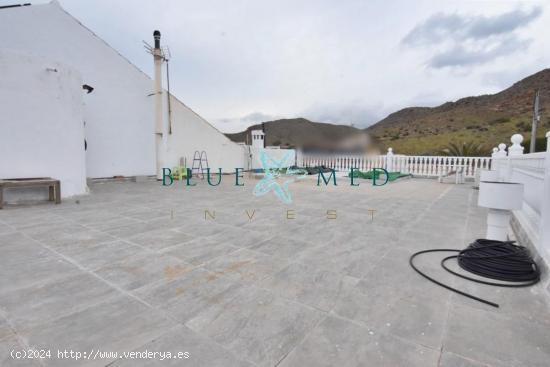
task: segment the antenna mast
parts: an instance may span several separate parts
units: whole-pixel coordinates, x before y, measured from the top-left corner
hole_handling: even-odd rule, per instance
[[[540,123],[539,104],[539,92],[538,88],[535,92],[533,107],[532,128],[530,146],[530,153],[534,153],[536,149],[536,145],[537,127],[539,121]]]

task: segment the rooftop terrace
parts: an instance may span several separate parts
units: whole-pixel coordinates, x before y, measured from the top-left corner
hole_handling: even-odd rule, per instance
[[[424,256],[417,262],[432,275],[500,305],[498,310],[447,291],[418,276],[409,266],[408,258],[415,251],[432,248],[463,248],[473,239],[484,237],[486,210],[477,207],[477,191],[470,185],[441,184],[431,179],[405,179],[378,188],[366,184],[351,188],[348,182],[339,182],[337,187],[317,187],[310,179],[289,186],[295,203],[283,206],[272,193],[262,197],[252,196],[253,180],[245,180],[245,187],[233,187],[233,178],[226,176],[219,187],[208,187],[202,182],[191,188],[177,184],[162,188],[158,182],[109,182],[92,184],[90,195],[56,204],[15,207],[0,210],[0,366],[66,365],[121,366],[392,366],[446,367],[503,366],[548,366],[550,359],[550,309],[539,286],[519,289],[496,288],[460,280],[445,273],[439,266],[440,254]],[[189,359],[151,360],[98,358],[97,352],[143,351],[188,352]],[[51,360],[12,360],[10,351],[30,348],[53,350]],[[89,360],[57,359],[57,349],[87,353]],[[327,210],[336,210],[337,219],[327,219]]]

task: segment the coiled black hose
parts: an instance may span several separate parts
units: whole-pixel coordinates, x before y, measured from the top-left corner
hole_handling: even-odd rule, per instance
[[[450,249],[431,249],[417,252],[410,257],[409,262],[412,268],[421,275],[434,283],[454,292],[478,301],[499,308],[497,304],[464,292],[440,282],[419,270],[414,264],[414,258],[419,255],[432,252],[458,252],[458,255],[447,256],[441,260],[441,265],[446,271],[462,278],[483,284],[505,287],[525,287],[533,285],[540,281],[540,270],[524,246],[514,245],[515,241],[500,241],[484,239],[478,239],[462,250]],[[467,276],[456,272],[447,267],[446,261],[456,258],[460,267],[469,272],[484,277],[510,283],[491,282]]]

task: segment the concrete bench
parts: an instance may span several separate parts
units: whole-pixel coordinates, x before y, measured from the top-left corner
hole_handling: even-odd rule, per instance
[[[4,208],[3,207],[3,194],[5,188],[19,188],[42,187],[47,186],[49,189],[49,201],[54,201],[58,205],[61,201],[61,197],[60,182],[61,181],[46,177],[44,178],[28,178],[8,179],[0,180],[0,209]]]

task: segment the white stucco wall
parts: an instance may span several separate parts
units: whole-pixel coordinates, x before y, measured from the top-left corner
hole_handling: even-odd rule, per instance
[[[62,61],[81,72],[84,83],[91,85],[95,90],[85,97],[84,116],[86,123],[85,131],[88,147],[86,154],[87,177],[101,177],[147,175],[155,175],[154,101],[152,97],[153,83],[151,79],[61,8],[59,4],[53,3],[0,10],[0,33],[6,36],[0,38],[0,47],[20,50]],[[243,167],[244,149],[231,141],[183,104],[173,98],[172,108],[173,118],[173,134],[167,138],[168,146],[165,162],[167,166],[177,165],[180,157],[186,157],[191,167],[194,150],[206,150],[211,168],[221,167],[226,171],[235,167]]]
[[[213,172],[221,168],[224,173],[234,172],[236,168],[246,168],[246,155],[245,147],[237,144],[233,142],[181,102],[172,96],[171,100],[172,116],[172,134],[168,135],[168,149],[165,161],[165,166],[170,167],[178,166],[181,157],[185,157],[187,161],[187,167],[192,168],[194,151],[206,151],[209,166]]]
[[[86,193],[86,188],[83,113],[83,102],[82,79],[78,72],[60,63],[29,55],[0,49],[0,178],[52,177],[61,180],[62,197]],[[6,200],[10,201],[10,192],[6,192]]]
[[[84,83],[91,85],[95,90],[85,98],[84,117],[86,124],[86,137],[88,144],[87,159],[87,177],[110,177],[116,175],[124,176],[154,174],[155,170],[155,152],[153,130],[153,105],[151,97],[146,96],[152,91],[152,82],[150,78],[131,64],[103,41],[86,28],[54,2],[53,3],[0,10],[0,33],[6,36],[0,38],[0,49],[6,48],[23,51],[63,62],[81,73]]]

